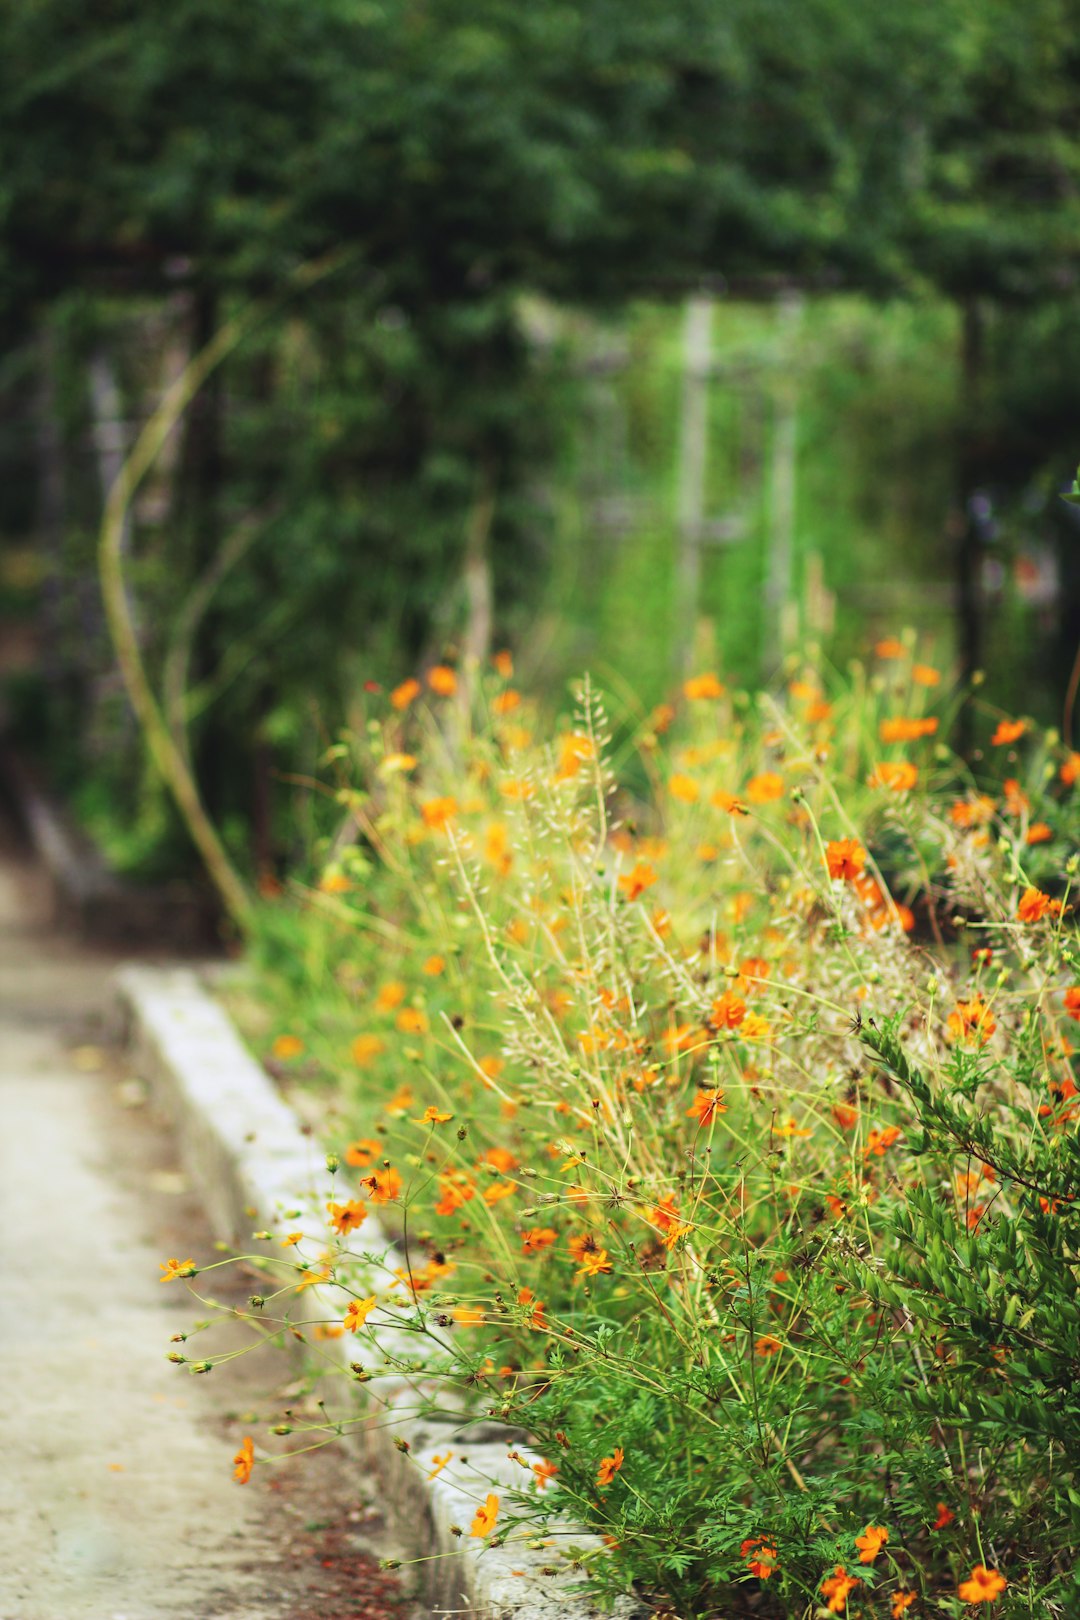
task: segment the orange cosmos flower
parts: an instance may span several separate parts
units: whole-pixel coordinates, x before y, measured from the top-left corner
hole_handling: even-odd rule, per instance
[[[939,722],[936,717],[911,718],[906,716],[881,721],[879,728],[879,737],[883,743],[897,743],[914,741],[936,734]]]
[[[349,892],[352,888],[352,884],[346,875],[338,870],[329,869],[320,876],[318,887],[321,893],[334,894]]]
[[[558,1235],[555,1229],[533,1227],[522,1234],[522,1251],[526,1254],[538,1253],[552,1246],[557,1240]]]
[[[713,1004],[710,1021],[716,1029],[733,1029],[743,1022],[747,1014],[746,1003],[731,991],[725,991]]]
[[[1034,887],[1027,887],[1021,897],[1018,907],[1018,918],[1025,923],[1040,921],[1044,916],[1059,917],[1063,909],[1062,902],[1053,899],[1048,895]]]
[[[673,797],[685,803],[695,803],[699,796],[699,788],[697,782],[689,775],[682,773],[676,773],[669,779],[668,789]]]
[[[539,1463],[531,1465],[536,1482],[537,1488],[542,1491],[546,1490],[548,1481],[556,1476],[559,1471],[556,1464],[544,1459]]]
[[[873,1563],[883,1547],[889,1541],[889,1533],[886,1527],[870,1525],[865,1528],[861,1535],[855,1538],[855,1544],[859,1551],[859,1557],[861,1562],[869,1564]]]
[[[426,826],[433,830],[444,830],[458,813],[458,804],[453,796],[441,796],[420,803],[420,812]]]
[[[393,1168],[384,1168],[364,1180],[363,1185],[369,1188],[372,1203],[381,1204],[393,1201],[399,1197],[403,1187],[403,1181],[399,1172]]]
[[[886,637],[879,640],[874,647],[874,652],[879,659],[886,660],[895,660],[904,656],[904,647],[901,641],[895,637]]]
[[[596,1483],[598,1487],[605,1487],[610,1485],[616,1473],[622,1469],[624,1458],[624,1453],[622,1447],[614,1447],[612,1456],[603,1458],[598,1467]]]
[[[504,716],[513,712],[520,706],[522,700],[520,693],[513,689],[508,689],[502,693],[496,696],[492,704],[493,713],[498,716]]]
[[[381,985],[375,1000],[375,1008],[381,1012],[391,1012],[402,1003],[406,994],[406,985],[400,981],[389,981]]]
[[[509,679],[513,673],[513,660],[511,652],[507,649],[502,649],[493,654],[492,664],[498,674],[504,679]]]
[[[385,1049],[383,1039],[373,1034],[365,1033],[355,1037],[351,1044],[350,1051],[353,1061],[360,1066],[366,1066]]]
[[[877,764],[868,779],[868,785],[886,789],[899,793],[908,791],[915,786],[918,779],[918,768],[908,761],[884,761]]]
[[[926,687],[935,687],[940,684],[941,678],[940,672],[933,667],[925,664],[918,663],[913,666],[911,673],[912,679],[916,684]]]
[[[916,1600],[917,1592],[913,1590],[898,1590],[891,1598],[891,1620],[901,1620],[904,1613]]]
[[[833,880],[855,881],[861,873],[866,859],[866,851],[854,837],[830,841],[826,844],[826,863],[829,875]]]
[[[473,1519],[469,1536],[481,1538],[489,1536],[495,1527],[499,1510],[500,1500],[497,1494],[489,1493],[486,1497],[484,1504],[477,1511]]]
[[[959,1001],[946,1022],[949,1039],[970,1044],[985,1045],[997,1028],[991,1009],[976,995],[969,1001]]]
[[[345,1154],[345,1162],[352,1167],[367,1168],[384,1147],[380,1140],[372,1138],[370,1139],[357,1139],[346,1146]]]
[[[432,1467],[427,1476],[429,1481],[437,1477],[453,1458],[453,1452],[449,1451],[441,1456],[436,1453],[432,1453]]]
[[[499,785],[499,791],[502,797],[512,801],[525,802],[535,796],[535,785],[526,778],[506,778]]]
[[[736,797],[721,790],[718,790],[711,795],[710,803],[716,808],[727,813],[745,816],[749,813],[747,806]]]
[[[691,701],[717,699],[723,696],[725,689],[715,673],[709,672],[688,679],[684,682],[683,691],[686,698]]]
[[[1063,784],[1067,786],[1075,785],[1080,776],[1080,752],[1071,752],[1060,768],[1059,775]]]
[[[165,1262],[159,1263],[162,1275],[158,1280],[163,1283],[174,1280],[195,1277],[198,1269],[192,1257],[182,1261],[172,1257]]]
[[[339,1235],[346,1235],[353,1230],[359,1228],[367,1218],[368,1211],[365,1205],[356,1199],[343,1204],[327,1203],[327,1210],[330,1216],[330,1224]]]
[[[439,1124],[449,1122],[454,1117],[452,1113],[441,1111],[434,1105],[429,1105],[422,1116],[412,1122],[420,1124]]]
[[[762,1015],[752,1012],[748,1012],[740,1027],[740,1035],[747,1041],[768,1041],[773,1033],[771,1024]]]
[[[727,1111],[727,1106],[724,1100],[725,1094],[723,1088],[697,1090],[686,1116],[697,1120],[701,1129],[711,1124],[715,1116]]]
[[[840,1614],[845,1612],[849,1595],[858,1586],[862,1584],[859,1578],[848,1575],[843,1565],[836,1565],[832,1576],[824,1579],[821,1584],[821,1591],[828,1600],[827,1607],[830,1612]]]
[[[747,783],[745,789],[746,798],[752,803],[761,805],[778,800],[783,795],[784,785],[782,777],[774,772],[764,772],[753,776]]]
[[[775,1573],[778,1566],[778,1557],[776,1545],[765,1537],[745,1539],[740,1546],[740,1554],[747,1562],[750,1574],[760,1580],[768,1580]]]
[[[859,1111],[857,1107],[844,1103],[833,1105],[833,1115],[843,1130],[850,1130],[856,1127],[859,1117]]]
[[[1030,825],[1026,834],[1026,843],[1030,846],[1050,841],[1053,836],[1052,828],[1046,823],[1039,820]]]
[[[1003,790],[1006,813],[1018,817],[1030,808],[1030,800],[1021,788],[1017,778],[1006,778],[1003,784]]]
[[[561,735],[558,741],[558,753],[555,780],[558,783],[571,779],[577,775],[583,763],[593,758],[595,753],[593,742],[587,735],[573,732]]]
[[[438,665],[430,669],[427,676],[428,684],[432,691],[441,696],[453,696],[457,689],[457,678],[453,669],[444,665]]]
[[[401,1010],[398,1014],[396,1020],[396,1027],[404,1034],[422,1035],[428,1031],[428,1021],[424,1012],[416,1008],[408,1007]]]
[[[760,1357],[765,1359],[780,1353],[783,1347],[781,1342],[775,1335],[767,1334],[759,1337],[755,1340],[754,1347],[755,1353]]]
[[[1007,1586],[1007,1581],[997,1570],[989,1569],[981,1564],[975,1564],[968,1580],[960,1583],[958,1587],[958,1594],[963,1602],[971,1604],[994,1601]]]
[[[620,888],[630,902],[637,900],[646,889],[657,882],[658,876],[654,868],[646,862],[638,860],[631,871],[619,877],[618,882]]]
[[[393,707],[400,711],[408,707],[422,691],[419,681],[414,678],[408,678],[391,691],[390,700]]]
[[[281,1034],[274,1040],[271,1050],[274,1057],[279,1060],[286,1061],[298,1056],[304,1052],[304,1042],[294,1034]]]
[[[992,746],[1006,746],[1015,742],[1025,733],[1028,724],[1023,720],[1006,720],[1002,719],[998,724],[991,740]]]
[[[365,1323],[372,1310],[377,1306],[377,1296],[371,1296],[363,1300],[350,1302],[347,1308],[344,1321],[344,1327],[355,1334],[359,1332],[360,1327]]]
[[[1074,986],[1067,989],[1064,994],[1064,1010],[1070,1018],[1076,1021],[1080,1021],[1080,986]]]
[[[880,1130],[872,1129],[869,1133],[866,1145],[863,1150],[864,1158],[868,1158],[872,1155],[884,1158],[884,1152],[899,1139],[901,1132],[897,1126],[889,1126]]]
[[[995,800],[987,795],[978,795],[973,798],[955,801],[949,811],[950,818],[955,826],[965,829],[984,825],[992,818],[995,808]]]
[[[932,1527],[934,1529],[942,1529],[954,1521],[955,1515],[951,1509],[943,1502],[936,1503],[937,1512],[937,1516]]]
[[[440,1199],[435,1208],[435,1213],[442,1216],[448,1216],[475,1197],[476,1188],[469,1178],[459,1171],[451,1171],[439,1176]]]
[[[583,1253],[577,1275],[581,1277],[593,1277],[612,1273],[613,1267],[606,1250],[602,1248],[597,1248]]]
[[[249,1482],[253,1468],[254,1460],[253,1438],[248,1436],[243,1439],[240,1449],[234,1458],[234,1480],[239,1483],[244,1484]]]
[[[446,963],[443,956],[435,954],[426,959],[421,969],[425,975],[435,977],[439,976],[445,971]]]

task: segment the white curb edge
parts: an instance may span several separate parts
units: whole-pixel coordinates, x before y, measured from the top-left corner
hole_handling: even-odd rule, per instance
[[[327,1171],[316,1146],[302,1135],[295,1116],[243,1044],[227,1013],[203,988],[193,970],[126,967],[115,978],[123,1034],[138,1071],[175,1130],[184,1167],[200,1195],[218,1239],[250,1253],[252,1231],[280,1229],[284,1210],[310,1206],[325,1191]],[[354,1390],[377,1389],[380,1421],[356,1426],[364,1461],[378,1471],[392,1525],[420,1562],[421,1588],[434,1613],[488,1620],[631,1620],[643,1610],[628,1596],[603,1611],[581,1591],[581,1576],[568,1569],[545,1574],[559,1559],[555,1552],[529,1548],[521,1530],[497,1548],[451,1533],[451,1526],[467,1527],[493,1481],[520,1486],[522,1469],[507,1459],[507,1443],[531,1457],[516,1435],[482,1421],[449,1430],[409,1410],[412,1387],[404,1376],[382,1372]],[[390,1269],[405,1264],[372,1216],[363,1227],[365,1252],[380,1252]],[[359,1339],[326,1341],[320,1348],[344,1365],[361,1359],[375,1373],[376,1364]],[[307,1298],[330,1319],[341,1317],[341,1302],[314,1284]],[[450,1434],[457,1459],[430,1481],[427,1468]],[[598,1546],[597,1536],[583,1531],[571,1544],[583,1553]],[[331,1240],[327,1228],[315,1232],[305,1216],[311,1236],[323,1247]],[[403,1455],[394,1440],[407,1441],[410,1456]],[[388,1408],[395,1413],[392,1426],[385,1421]]]

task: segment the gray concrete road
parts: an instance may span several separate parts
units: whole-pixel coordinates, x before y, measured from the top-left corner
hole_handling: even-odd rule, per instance
[[[395,1553],[370,1485],[337,1447],[257,1470],[247,1487],[232,1482],[232,1458],[245,1432],[254,1434],[258,1453],[285,1406],[299,1403],[294,1368],[271,1352],[241,1357],[201,1378],[166,1362],[170,1338],[202,1314],[182,1284],[157,1282],[160,1259],[213,1256],[212,1239],[173,1158],[169,1137],[104,1037],[111,961],[52,933],[39,876],[8,834],[0,835],[0,1401],[0,1620],[417,1620],[376,1560]]]

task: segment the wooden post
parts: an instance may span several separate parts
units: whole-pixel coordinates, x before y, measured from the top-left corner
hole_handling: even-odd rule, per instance
[[[701,554],[704,535],[708,431],[708,397],[713,301],[710,296],[698,294],[687,299],[684,322],[684,358],[677,507],[677,552],[675,578],[675,611],[673,643],[677,676],[689,674],[696,641],[701,589]]]
[[[780,356],[774,395],[774,418],[769,485],[769,527],[765,600],[765,631],[763,641],[763,675],[772,675],[797,634],[797,618],[793,596],[793,564],[796,502],[798,374],[794,349],[802,314],[802,297],[797,293],[787,293],[780,303]]]

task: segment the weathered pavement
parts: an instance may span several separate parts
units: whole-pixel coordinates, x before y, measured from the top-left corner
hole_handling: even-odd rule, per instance
[[[174,1161],[169,1139],[103,1037],[111,961],[50,932],[38,875],[9,837],[0,837],[0,1381],[3,1445],[0,1455],[0,1620],[416,1620],[374,1561],[395,1551],[353,1464],[333,1447],[279,1466],[258,1467],[246,1488],[233,1483],[231,1460],[244,1433],[253,1433],[260,1452],[267,1422],[279,1421],[295,1370],[269,1352],[241,1357],[200,1378],[165,1361],[171,1334],[188,1329],[201,1311],[182,1283],[158,1284],[160,1259],[213,1256],[211,1237]]]

